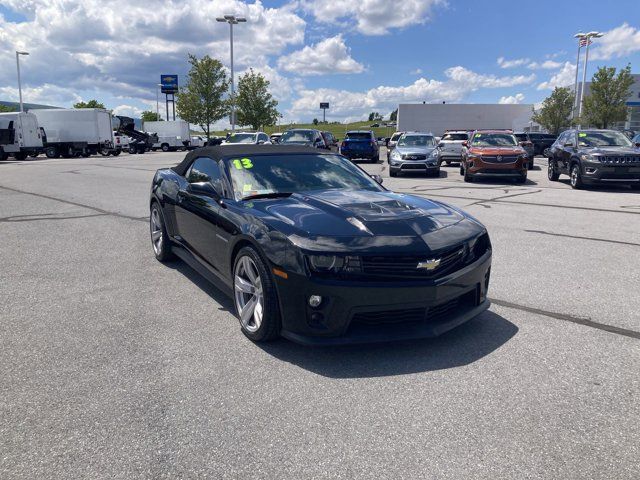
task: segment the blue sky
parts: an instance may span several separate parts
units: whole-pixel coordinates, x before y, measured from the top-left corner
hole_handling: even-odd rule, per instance
[[[4,0],[0,8],[0,100],[13,100],[17,97],[14,50],[26,49],[32,54],[23,60],[23,82],[25,101],[68,106],[79,99],[98,98],[118,113],[136,115],[145,109],[155,109],[155,84],[161,73],[187,73],[186,53],[209,54],[228,64],[228,26],[216,23],[214,17],[228,12],[246,15],[250,22],[238,26],[235,46],[237,72],[253,67],[270,79],[285,120],[309,120],[318,115],[317,102],[331,101],[330,119],[353,120],[367,116],[368,111],[390,112],[398,102],[438,101],[480,103],[513,102],[539,104],[555,86],[572,83],[577,46],[572,34],[581,30],[599,30],[607,34],[592,47],[589,76],[601,65],[622,67],[631,62],[633,72],[640,73],[640,8],[637,1],[617,1],[614,8],[606,8],[598,1],[543,1],[516,4],[507,1],[405,0],[401,2],[318,0],[247,2],[236,0],[199,1],[141,0],[133,4],[124,0]]]

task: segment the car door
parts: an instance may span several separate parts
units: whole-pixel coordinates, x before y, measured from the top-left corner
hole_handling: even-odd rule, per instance
[[[187,182],[178,190],[175,211],[176,224],[178,232],[184,244],[198,257],[203,260],[215,269],[219,270],[220,250],[226,249],[226,243],[220,235],[220,212],[221,208],[220,199],[205,193],[194,187],[194,184],[210,184],[217,193],[221,195],[224,193],[222,172],[219,163],[209,157],[199,157],[193,163],[185,175]]]
[[[561,149],[560,168],[565,173],[569,173],[570,162],[576,147],[576,136],[574,131],[568,131],[560,145]]]

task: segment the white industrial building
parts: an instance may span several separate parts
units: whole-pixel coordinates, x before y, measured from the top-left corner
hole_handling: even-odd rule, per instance
[[[430,132],[437,136],[442,136],[445,130],[500,129],[529,130],[533,108],[533,104],[400,104],[398,110],[398,131],[415,131]]]

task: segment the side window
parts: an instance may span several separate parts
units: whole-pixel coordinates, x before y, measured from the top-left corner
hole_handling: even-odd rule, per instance
[[[575,136],[573,132],[566,132],[566,136],[564,141],[563,144],[565,143],[569,144],[569,143],[573,146],[575,146]]]
[[[266,142],[270,139],[268,137],[265,133],[259,135],[259,141]]]
[[[211,158],[205,157],[198,157],[193,163],[187,173],[186,178],[189,183],[209,182],[213,185],[217,192],[224,196],[224,185],[223,178],[219,164]]]
[[[563,146],[567,135],[566,136],[566,132],[562,132],[558,138],[557,137],[556,144],[559,146]]]

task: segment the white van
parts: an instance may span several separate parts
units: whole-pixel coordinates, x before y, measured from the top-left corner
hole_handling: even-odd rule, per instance
[[[10,154],[20,161],[26,159],[28,155],[36,155],[42,151],[43,145],[42,131],[39,127],[37,118],[33,113],[23,112],[10,112],[6,113],[0,113],[0,160],[6,160]]]

